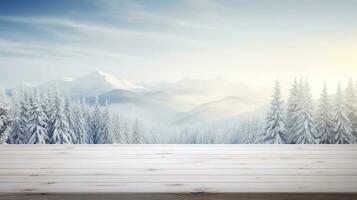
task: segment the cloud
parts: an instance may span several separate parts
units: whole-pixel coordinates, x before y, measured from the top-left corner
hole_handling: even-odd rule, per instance
[[[138,57],[133,55],[123,54],[117,52],[115,53],[108,51],[104,50],[100,50],[93,48],[86,48],[76,45],[63,45],[55,43],[44,43],[18,42],[4,39],[0,39],[0,54],[3,53],[7,55],[31,57],[44,58],[55,59],[53,58],[60,59],[75,59],[92,58],[97,57],[95,58],[116,59],[138,59]]]
[[[139,8],[141,9],[132,9],[128,11],[126,16],[120,16],[120,18],[129,21],[140,21],[144,23],[160,25],[162,27],[174,29],[197,29],[192,31],[218,30],[218,27],[211,25],[207,20],[203,20],[194,15],[187,16],[187,14],[184,16],[179,16],[172,14],[166,14],[149,11],[145,9]],[[113,15],[110,17],[118,17],[117,15]],[[179,13],[179,15],[183,15],[183,13]]]
[[[197,38],[190,36],[195,32],[216,30],[216,27],[210,25],[194,15],[186,15],[185,12],[171,13],[161,13],[145,6],[143,2],[127,1],[101,1],[100,3],[94,2],[98,8],[98,12],[92,14],[91,19],[82,16],[85,12],[80,12],[75,15],[15,15],[4,15],[0,16],[0,23],[5,22],[15,24],[20,28],[13,30],[10,29],[0,35],[0,48],[1,46],[0,56],[20,56],[54,59],[78,59],[90,57],[96,57],[108,59],[142,59],[149,54],[163,52],[180,48],[188,49],[205,47],[206,43]],[[51,40],[47,40],[39,35],[31,35],[27,34],[28,28],[35,29],[45,36],[52,36]],[[156,23],[156,28],[149,27]],[[186,29],[185,33],[179,32]],[[188,5],[190,7],[201,7]],[[23,25],[26,29],[21,28]]]
[[[64,18],[53,17],[45,16],[40,17],[36,16],[18,17],[20,16],[0,16],[0,20],[7,21],[22,23],[29,25],[43,25],[51,27],[56,27],[58,28],[63,27],[70,28],[85,34],[99,34],[101,38],[107,35],[115,36],[119,37],[123,36],[128,37],[137,37],[146,39],[150,40],[154,40],[181,45],[186,45],[188,46],[197,45],[197,43],[189,39],[184,39],[176,35],[164,34],[156,32],[151,32],[144,30],[134,30],[116,26],[116,25],[109,26],[105,26],[100,23],[89,23],[81,21]]]

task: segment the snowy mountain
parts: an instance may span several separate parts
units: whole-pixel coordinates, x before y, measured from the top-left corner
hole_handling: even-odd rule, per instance
[[[105,73],[100,71],[95,72],[87,75],[73,80],[71,79],[61,79],[48,82],[39,86],[39,88],[43,90],[51,88],[57,86],[61,92],[67,93],[71,96],[85,96],[90,97],[97,96],[115,89],[127,90],[130,91],[139,90],[143,90],[144,88],[128,81],[123,79],[119,79],[110,74]]]
[[[127,90],[132,91],[138,89],[143,89],[143,88],[132,83],[126,80],[117,78],[112,75],[98,71],[83,77],[81,77],[73,81],[73,85],[71,89],[71,91],[75,94],[85,95],[89,96],[94,94],[95,95],[99,95],[105,92],[115,89]]]

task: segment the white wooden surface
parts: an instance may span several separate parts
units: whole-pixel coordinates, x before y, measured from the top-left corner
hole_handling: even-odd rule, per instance
[[[0,199],[78,199],[103,198],[95,195],[107,195],[108,199],[131,199],[162,199],[218,199],[286,199],[287,197],[299,199],[357,199],[357,145],[0,145]]]

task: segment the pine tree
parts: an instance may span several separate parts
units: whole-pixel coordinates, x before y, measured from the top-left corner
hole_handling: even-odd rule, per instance
[[[41,100],[38,94],[37,95],[37,96],[33,101],[30,108],[29,112],[30,116],[28,123],[29,131],[29,144],[44,144],[48,141],[47,122],[47,117],[43,109],[44,109],[44,103],[42,99]]]
[[[101,109],[100,107],[98,97],[96,100],[95,106],[92,112],[91,113],[89,121],[89,135],[90,139],[93,144],[99,144],[101,135],[100,137],[102,127],[101,126]]]
[[[357,96],[353,83],[352,79],[350,79],[346,89],[345,92],[345,100],[347,115],[350,120],[351,123],[352,133],[356,138],[357,136]]]
[[[129,130],[128,120],[127,119],[123,119],[122,118],[121,123],[122,124],[121,129],[122,143],[126,144],[130,144],[130,139],[131,141]]]
[[[104,110],[101,114],[100,122],[101,126],[100,133],[98,136],[98,144],[111,144],[112,142],[112,138],[110,132],[110,117],[108,109],[108,108],[107,104]]]
[[[132,143],[135,144],[142,144],[144,143],[144,139],[142,134],[141,133],[139,126],[139,123],[137,119],[136,119],[133,125],[132,132]]]
[[[87,128],[87,123],[86,116],[84,112],[83,106],[78,100],[73,107],[73,122],[74,128],[73,130],[75,135],[76,135],[78,145],[79,144],[86,144],[88,143]]]
[[[57,88],[54,96],[52,108],[53,108],[51,118],[50,117],[51,128],[49,136],[50,136],[50,142],[53,144],[69,144],[73,143],[72,140],[69,130],[69,127],[66,116],[64,114],[64,101],[62,97],[60,95],[58,90]]]
[[[299,102],[298,107],[296,122],[296,129],[297,127],[296,134],[297,138],[296,143],[301,144],[318,144],[319,142],[318,137],[318,133],[316,129],[316,126],[315,121],[313,117],[313,107],[312,98],[309,85],[307,81],[305,81],[305,82],[301,88],[301,98]]]
[[[121,132],[122,126],[121,121],[118,115],[117,114],[113,114],[110,119],[110,134],[113,139],[113,142],[119,144],[125,143],[123,141],[123,135],[122,137]]]
[[[296,127],[297,114],[298,110],[298,106],[300,98],[299,96],[300,92],[299,91],[299,87],[297,79],[295,78],[291,89],[290,90],[290,94],[287,105],[286,127],[287,131],[285,141],[286,139],[287,143],[291,143],[295,141],[294,140],[296,133],[297,128]]]
[[[80,107],[83,118],[84,124],[85,124],[85,128],[86,138],[87,144],[93,144],[92,123],[92,114],[93,110],[87,103],[86,99],[83,97],[81,102],[81,106]]]
[[[26,137],[27,135],[27,141],[29,142],[31,136],[30,132],[29,128],[30,130],[30,120],[32,116],[31,115],[31,110],[34,106],[35,108],[35,98],[36,100],[35,95],[36,95],[34,90],[30,89],[29,89],[27,93],[27,104],[28,108],[27,125],[27,132]]]
[[[29,107],[28,98],[28,93],[25,89],[21,88],[19,88],[16,92],[14,98],[15,98],[14,103],[14,117],[13,117],[11,130],[8,138],[7,141],[10,144],[27,144],[29,139],[28,134]]]
[[[12,114],[11,121],[11,126],[9,135],[6,142],[9,144],[15,144],[16,137],[15,137],[19,131],[20,125],[19,121],[20,119],[20,104],[18,88],[12,92],[12,111],[11,116]]]
[[[334,137],[332,142],[331,140],[331,143],[342,144],[349,144],[354,142],[354,138],[352,134],[352,125],[347,115],[347,111],[345,103],[343,97],[340,84],[339,82],[336,95],[335,106],[334,125]]]
[[[265,120],[259,120],[255,118],[254,117],[251,121],[250,119],[249,127],[251,128],[247,129],[250,131],[250,135],[247,140],[246,143],[251,144],[257,144],[262,143],[262,139],[265,134],[266,122],[263,121]],[[285,134],[282,135],[286,135],[286,128],[285,130]],[[286,140],[285,141],[286,143]]]
[[[283,105],[283,101],[281,99],[280,87],[278,82],[276,82],[276,84],[271,102],[270,112],[268,114],[266,121],[265,135],[263,137],[263,143],[280,144],[284,144],[286,143],[284,135],[286,134],[286,131],[284,123]]]
[[[76,129],[74,122],[73,115],[73,108],[70,101],[69,97],[67,96],[66,100],[65,98],[64,110],[64,114],[66,118],[68,124],[69,130],[69,134],[71,138],[72,143],[74,144],[78,143],[78,139],[76,134],[75,133],[74,129]]]
[[[324,85],[319,102],[319,104],[317,114],[317,126],[318,134],[320,141],[321,144],[328,144],[332,142],[333,138],[333,118],[331,112],[331,108],[329,96],[328,96],[326,83],[325,81]]]
[[[11,124],[10,117],[10,109],[11,107],[9,98],[5,95],[3,91],[0,88],[0,144],[5,142],[11,127],[10,124]]]
[[[54,104],[55,88],[51,89],[50,88],[47,92],[42,95],[44,97],[42,97],[44,101],[44,111],[47,117],[47,131],[50,137],[51,133],[52,129],[53,129],[51,120],[54,110],[53,106]],[[50,143],[50,138],[49,139],[47,143]]]

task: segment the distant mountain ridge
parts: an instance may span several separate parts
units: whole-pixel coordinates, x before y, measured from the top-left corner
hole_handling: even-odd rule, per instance
[[[85,97],[88,101],[93,103],[97,96],[101,104],[108,104],[111,111],[152,123],[166,125],[180,125],[220,121],[227,119],[240,119],[239,114],[246,115],[253,112],[257,109],[267,104],[263,101],[257,99],[264,99],[264,94],[255,88],[251,88],[244,84],[237,82],[231,82],[219,79],[206,80],[194,79],[185,79],[175,82],[158,82],[135,84],[127,80],[117,78],[110,74],[99,71],[74,79],[65,78],[47,82],[38,86],[40,90],[45,91],[50,89],[56,87],[64,94],[73,97]]]
[[[97,71],[88,75],[71,80],[65,79],[61,79],[50,81],[39,86],[40,90],[45,90],[50,88],[57,87],[62,92],[68,93],[68,95],[73,96],[87,96],[89,97],[98,96],[106,92],[116,89],[126,90],[130,91],[137,90],[143,90],[143,87],[130,82],[124,79],[119,79],[112,75],[99,71]]]

